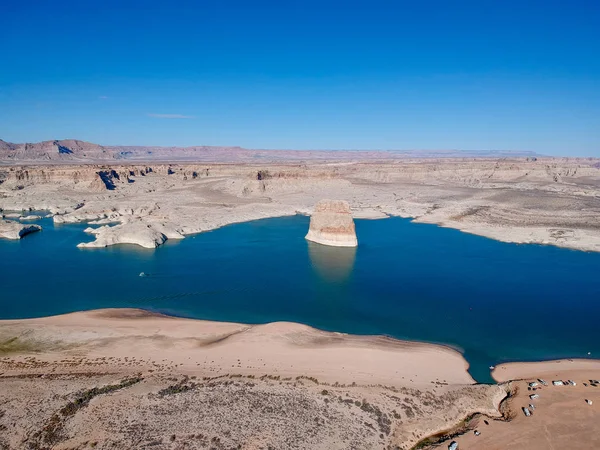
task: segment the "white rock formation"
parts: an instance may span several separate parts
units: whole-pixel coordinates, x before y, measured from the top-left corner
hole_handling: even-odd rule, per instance
[[[22,221],[26,221],[37,220],[41,219],[41,216],[37,215],[29,215],[27,216],[19,217],[19,220]]]
[[[22,224],[16,221],[0,220],[0,238],[15,239],[15,240],[20,239],[26,235],[30,233],[36,232],[42,229],[39,225],[32,225]]]
[[[358,244],[355,231],[355,227],[349,205],[347,201],[325,200],[321,200],[316,204],[314,212],[311,217],[309,231],[305,239],[324,245],[343,247],[356,247]]]
[[[96,240],[88,243],[80,243],[77,247],[84,248],[96,248],[119,244],[133,244],[141,246],[145,248],[155,248],[164,243],[168,239],[165,235],[143,222],[132,222],[114,226],[107,225],[91,230],[86,228],[86,232],[96,235]]]
[[[95,235],[96,239],[91,242],[77,244],[81,248],[99,248],[119,244],[133,244],[141,246],[145,248],[155,248],[163,244],[168,239],[183,239],[184,235],[169,227],[159,224],[152,224],[137,220],[113,226],[104,225],[98,228],[87,227],[84,232]]]

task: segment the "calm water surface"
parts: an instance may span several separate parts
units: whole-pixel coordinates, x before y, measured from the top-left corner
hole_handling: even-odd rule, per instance
[[[120,246],[103,249],[78,249],[75,244],[92,238],[82,232],[86,225],[54,225],[50,219],[39,222],[45,229],[20,241],[0,240],[0,318],[29,318],[105,307],[137,307],[185,317],[249,323],[261,323],[284,320],[304,323],[326,330],[363,334],[384,334],[399,338],[448,344],[462,351],[471,365],[470,372],[479,382],[491,381],[488,367],[504,361],[548,359],[566,357],[600,357],[600,255],[545,246],[507,244],[431,225],[415,224],[400,218],[373,221],[356,220],[359,248],[343,249],[325,247],[305,241],[309,218],[296,216],[237,224],[177,241],[171,241],[154,251],[132,246]]]

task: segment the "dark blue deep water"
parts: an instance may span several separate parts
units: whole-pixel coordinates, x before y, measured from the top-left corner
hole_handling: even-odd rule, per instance
[[[44,230],[19,241],[0,240],[0,319],[37,317],[89,309],[112,307],[137,307],[185,317],[249,323],[259,323],[284,320],[305,323],[322,329],[361,334],[384,334],[399,338],[448,344],[462,351],[471,365],[470,372],[479,382],[491,381],[488,367],[504,361],[581,357],[600,357],[600,254],[572,251],[548,246],[507,244],[431,225],[415,224],[400,218],[355,221],[360,246],[356,249],[329,248],[304,241],[309,218],[296,216],[237,224],[172,242],[152,251],[133,246],[120,246],[104,249],[77,249],[76,244],[91,238],[82,232],[86,225],[53,225],[50,220],[41,220]]]

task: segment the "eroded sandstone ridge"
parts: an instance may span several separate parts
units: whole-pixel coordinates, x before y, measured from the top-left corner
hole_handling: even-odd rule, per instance
[[[273,217],[312,213],[315,203],[324,198],[345,199],[350,203],[353,219],[398,216],[419,222],[436,224],[508,242],[546,244],[588,251],[600,251],[600,158],[428,158],[379,161],[364,160],[355,152],[353,161],[317,161],[289,162],[284,154],[274,151],[272,157],[282,157],[276,164],[254,159],[253,163],[177,163],[133,162],[86,164],[43,164],[39,162],[19,165],[0,159],[0,210],[18,212],[14,218],[44,210],[51,212],[55,224],[86,222],[92,227],[110,225],[91,234],[98,240],[91,245],[99,247],[127,242],[155,247],[163,241],[215,229],[228,224]]]
[[[348,202],[336,200],[321,200],[316,204],[314,212],[311,217],[309,230],[306,239],[320,244],[341,247],[356,247],[358,243],[351,211]]]

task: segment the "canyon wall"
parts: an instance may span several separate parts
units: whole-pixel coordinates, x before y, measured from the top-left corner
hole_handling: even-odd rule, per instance
[[[11,211],[50,210],[56,223],[91,222],[92,226],[109,226],[92,234],[97,240],[85,246],[102,246],[125,242],[136,243],[153,248],[168,239],[178,238],[237,222],[297,214],[310,215],[316,203],[324,198],[345,199],[354,218],[408,217],[420,222],[433,223],[505,241],[550,244],[573,248],[600,251],[600,164],[594,159],[539,158],[486,159],[458,158],[434,159],[430,158],[377,162],[250,163],[193,163],[119,162],[96,164],[37,164],[0,166],[0,210]]]

